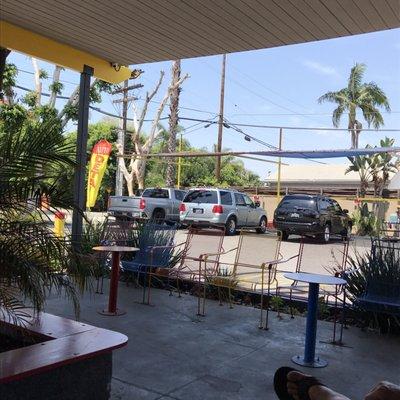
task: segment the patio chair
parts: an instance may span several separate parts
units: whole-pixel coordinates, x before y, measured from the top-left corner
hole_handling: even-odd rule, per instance
[[[276,273],[278,265],[286,263],[299,256],[296,254],[288,259],[283,259],[281,252],[281,237],[273,235],[259,235],[242,228],[239,238],[237,247],[220,254],[223,259],[219,260],[216,273],[208,275],[209,268],[205,268],[206,278],[205,284],[217,287],[220,303],[221,305],[221,299],[220,295],[223,288],[228,290],[228,297],[230,308],[232,308],[232,296],[231,291],[237,289],[259,294],[261,299],[260,316],[260,328],[268,329],[268,315],[269,301],[271,294],[271,285],[277,286],[277,280]],[[264,300],[265,293],[267,296],[267,314],[265,322],[265,326],[263,326]],[[228,254],[235,250],[234,261],[230,262],[226,260]],[[203,314],[205,313],[204,309],[205,297],[203,298]],[[205,261],[206,266],[208,262],[208,256]]]
[[[380,234],[383,236],[399,240],[400,238],[400,226],[399,219],[396,213],[392,214],[390,214],[388,219],[387,221],[383,221],[380,230]]]
[[[332,247],[326,244],[322,244],[306,243],[309,241],[302,236],[299,243],[299,256],[297,260],[294,272],[311,273],[316,273],[323,274],[327,272],[332,275],[341,276],[342,272],[346,271],[349,248],[349,240],[343,240],[340,247]],[[293,299],[302,301],[306,299],[306,295],[309,289],[308,285],[302,284],[297,281],[293,281],[290,285],[280,285],[277,291],[277,295],[283,297],[288,296],[289,300],[291,318],[294,318],[293,309]],[[345,287],[341,286],[332,289],[321,287],[320,291],[323,296],[325,301],[328,302],[330,297],[334,297],[335,307],[337,307],[339,296],[344,295],[343,291]],[[316,261],[316,253],[312,246],[317,246],[320,251]],[[278,271],[281,272],[289,272],[287,271]]]
[[[135,255],[133,259],[129,261],[125,260],[121,262],[123,271],[136,274],[138,282],[140,275],[143,275],[143,283],[142,304],[150,304],[150,296],[152,276],[156,275],[154,270],[160,268],[170,268],[174,250],[174,240],[177,228],[177,224],[161,224],[154,222],[147,222],[138,233],[137,239],[139,250]],[[146,286],[147,288],[147,301],[145,301],[146,295]]]
[[[107,220],[105,223],[104,229],[101,234],[99,244],[102,245],[119,245],[134,246],[136,242],[135,230],[138,228],[136,223],[128,221],[111,221]],[[111,265],[110,255],[103,252],[97,252],[94,256],[98,265],[96,273],[96,293],[103,293],[104,277],[108,275]]]
[[[220,228],[207,228],[189,227],[185,242],[178,244],[174,246],[174,251],[180,248],[182,253],[180,263],[169,270],[169,279],[176,281],[176,288],[178,292],[178,297],[181,297],[181,281],[190,281],[198,284],[198,291],[204,283],[205,271],[207,267],[207,274],[215,274],[217,269],[220,255],[223,250],[223,243],[225,235],[224,229]],[[202,315],[200,303],[200,292],[198,298],[198,315]],[[203,289],[203,296],[205,296],[205,286]],[[207,258],[207,266],[204,265]]]
[[[366,290],[361,296],[357,298],[355,304],[362,309],[376,313],[380,313],[395,316],[400,316],[400,284],[398,283],[382,281],[375,281],[371,279],[367,281]]]

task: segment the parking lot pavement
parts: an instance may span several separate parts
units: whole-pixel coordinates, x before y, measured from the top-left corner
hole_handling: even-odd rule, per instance
[[[333,238],[327,245],[310,238],[305,240],[302,257],[301,266],[301,271],[306,272],[324,274],[331,274],[334,267],[342,264],[345,250],[344,242],[339,238]],[[244,264],[261,265],[263,262],[274,259],[277,242],[276,234],[272,233],[261,235],[254,233],[247,237],[243,244],[239,259],[239,263]],[[241,275],[239,286],[247,289],[260,290],[261,278],[261,272],[244,266],[238,266],[236,272]],[[280,250],[283,260],[287,260],[299,253],[300,249],[300,237],[292,236],[287,242],[282,242]],[[351,239],[348,252],[349,256],[354,256],[356,253],[361,254],[370,248],[370,239],[362,237],[355,237]],[[228,254],[220,256],[221,268],[226,268],[227,271],[231,271],[232,267],[228,264],[234,263],[236,251],[233,251]],[[238,246],[239,235],[235,236],[225,236],[223,246],[225,252]],[[278,270],[294,272],[296,268],[297,258],[294,258],[284,263],[278,265]],[[278,273],[277,276],[279,286],[285,286],[293,282],[283,277],[282,273]],[[184,242],[187,231],[181,230],[177,232],[176,243]],[[195,255],[196,244],[193,244],[191,252]],[[198,244],[199,249],[205,247]]]

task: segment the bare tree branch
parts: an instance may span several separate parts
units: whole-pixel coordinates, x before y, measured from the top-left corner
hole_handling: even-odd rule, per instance
[[[62,67],[57,65],[56,65],[54,69],[52,83],[52,89],[50,99],[48,105],[53,108],[55,107],[56,100],[57,96],[57,91],[55,90],[55,86],[59,83],[60,79],[60,74],[62,70]]]
[[[69,106],[74,106],[78,105],[79,101],[79,85],[77,85],[77,86],[71,95],[65,106],[63,108],[58,114],[58,118],[62,120],[61,125],[63,129],[68,122],[69,122],[69,118],[66,115],[66,111]],[[98,79],[96,77],[91,84],[90,88],[91,88],[97,83]]]
[[[148,154],[155,140],[162,130],[158,129],[158,125],[163,111],[167,103],[170,96],[171,92],[182,84],[189,76],[188,74],[182,77],[182,78],[175,82],[171,82],[170,86],[169,86],[165,95],[160,104],[155,117],[153,120],[151,130],[148,138],[143,147],[143,151]]]
[[[151,101],[155,95],[158,91],[162,83],[165,73],[164,71],[161,71],[159,80],[153,91],[149,94],[149,92],[146,93],[146,97],[141,114],[139,120],[138,128],[136,131],[136,142],[140,136],[141,131],[147,112],[148,106]]]
[[[35,90],[36,94],[36,105],[39,106],[41,105],[41,101],[42,85],[40,77],[40,70],[38,66],[37,59],[33,57],[31,59],[34,71]]]

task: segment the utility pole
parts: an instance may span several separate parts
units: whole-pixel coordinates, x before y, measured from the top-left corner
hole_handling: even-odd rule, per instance
[[[277,186],[277,198],[278,204],[280,200],[281,184],[281,157],[279,157],[278,162],[278,167]],[[279,136],[279,151],[283,150],[282,149],[283,131],[282,127],[281,129],[280,127]]]
[[[127,126],[128,93],[127,89],[128,87],[128,80],[125,80],[124,82],[122,102],[122,119],[120,119],[119,126],[117,143],[125,150],[125,138]],[[117,164],[116,176],[115,191],[115,195],[122,196],[123,192],[123,175],[118,162]]]
[[[135,89],[143,87],[143,85],[139,84],[128,86],[129,81],[125,79],[123,88],[113,91],[112,94],[117,94],[122,93],[122,99],[113,100],[113,103],[122,103],[122,117],[119,123],[118,136],[117,143],[121,145],[123,150],[125,147],[125,138],[127,131],[127,122],[128,102],[136,99],[133,97],[129,97],[128,94],[129,90]],[[124,180],[122,172],[120,168],[119,163],[117,163],[116,177],[115,190],[115,195],[122,196],[123,192],[123,186]]]
[[[218,131],[218,135],[217,146],[216,150],[218,154],[222,151],[222,139],[223,131],[224,109],[224,103],[225,81],[226,57],[226,53],[222,57],[221,83],[220,98],[220,108],[219,112]],[[221,177],[221,156],[219,155],[216,158],[216,165],[215,176],[218,183]]]

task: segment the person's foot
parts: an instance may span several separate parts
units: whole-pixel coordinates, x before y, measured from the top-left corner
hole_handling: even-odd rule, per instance
[[[310,387],[308,393],[310,400],[351,400],[345,396],[338,393],[324,386],[320,385],[315,385]],[[296,400],[302,400],[299,396],[299,382],[306,378],[312,377],[297,371],[290,371],[287,376],[287,389],[289,394]]]
[[[379,382],[366,396],[364,400],[400,400],[400,386],[391,383],[386,381]]]

